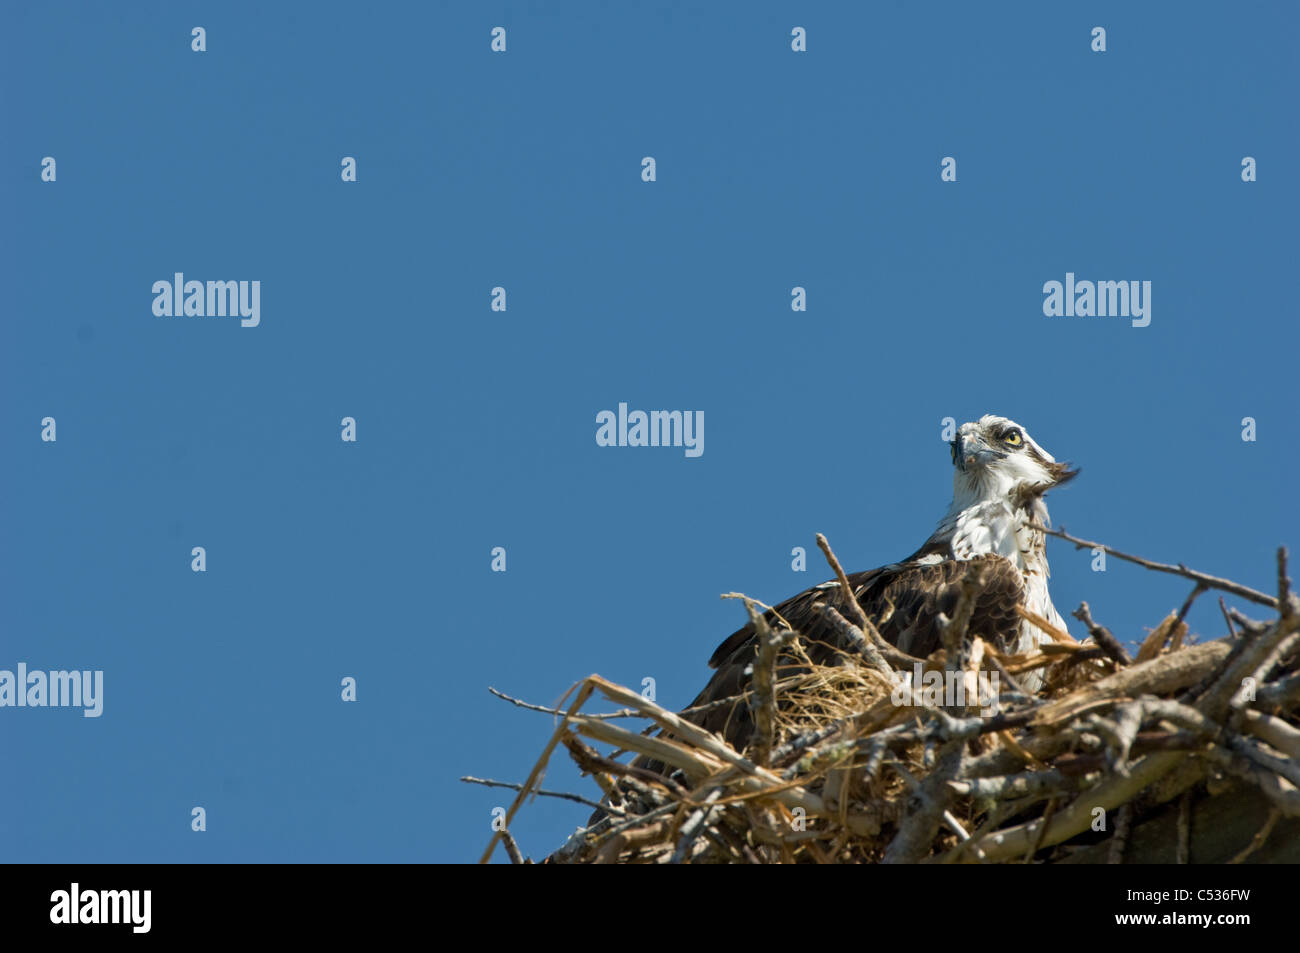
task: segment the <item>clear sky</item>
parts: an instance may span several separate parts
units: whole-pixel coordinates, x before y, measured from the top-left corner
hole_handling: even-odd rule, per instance
[[[824,531],[850,571],[905,557],[928,536],[951,496],[951,470],[940,421],[1003,413],[1083,474],[1048,501],[1058,527],[1271,590],[1277,544],[1300,545],[1296,368],[1297,8],[1294,4],[638,3],[110,4],[6,3],[0,16],[0,442],[0,668],[103,670],[103,715],[53,708],[0,708],[0,859],[22,861],[460,861],[477,859],[509,794],[457,782],[464,773],[522,782],[551,731],[551,719],[494,700],[487,686],[545,704],[592,671],[636,687],[652,676],[661,704],[684,706],[707,680],[709,654],[745,617],[727,590],[774,602],[826,578],[812,538]],[[1096,618],[1130,641],[1182,602],[1191,585],[1117,563],[1092,573],[1089,554],[1052,541],[1053,596],[1065,614],[1087,598]],[[619,406],[703,412],[705,450],[597,446],[595,415]],[[259,280],[261,320],[154,316],[154,282]],[[1045,282],[1150,281],[1150,320],[1043,315]],[[587,816],[585,807],[539,799],[513,825],[524,851],[540,858]],[[1223,632],[1214,597],[1202,598],[1189,621],[1207,639]],[[594,793],[560,757],[545,784]],[[809,550],[808,571],[791,571],[793,547]],[[357,182],[341,181],[342,157],[356,158]],[[806,28],[807,52],[791,51],[792,28]],[[489,49],[495,26],[506,27],[506,53]],[[940,181],[943,157],[956,159],[957,181]],[[356,442],[340,440],[342,418],[356,419]],[[1106,52],[1091,50],[1093,26],[1106,28]],[[492,572],[492,548],[506,548],[506,572]],[[206,52],[190,49],[194,26],[206,28]],[[807,311],[792,311],[792,288],[806,288]],[[206,809],[206,831],[190,830],[193,807]],[[341,700],[343,678],[356,678],[357,701]]]

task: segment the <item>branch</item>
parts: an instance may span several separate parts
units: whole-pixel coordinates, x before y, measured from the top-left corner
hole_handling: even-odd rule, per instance
[[[621,813],[616,809],[598,803],[573,793],[536,789],[530,792],[537,795],[569,800],[610,813]],[[520,784],[479,778],[471,776],[463,776],[459,779],[463,782],[477,784],[489,787],[498,787],[520,791],[524,790],[524,785]]]
[[[1121,552],[1103,544],[1074,537],[1062,530],[1055,530],[1031,523],[1036,529],[1075,544],[1076,549],[1100,549],[1108,554],[1152,570],[1177,575],[1205,585],[1275,609],[1279,607],[1278,600],[1254,589],[1231,581],[1192,570],[1182,564],[1173,565],[1155,562]]]
[[[945,743],[937,759],[934,771],[923,781],[916,785],[908,800],[909,809],[882,859],[884,864],[915,863],[929,854],[933,839],[955,793],[949,785],[961,771],[964,758],[965,740],[955,739]],[[962,846],[980,847],[978,843],[965,840]]]
[[[1090,614],[1089,604],[1085,601],[1071,614],[1087,627],[1090,635],[1107,654],[1121,666],[1127,666],[1132,664],[1132,660],[1121,644],[1108,629],[1094,622]]]
[[[488,686],[488,691],[495,696],[519,707],[529,710],[550,714],[556,716],[563,717],[566,713],[560,709],[527,702]],[[607,713],[591,713],[587,717],[598,718],[615,718],[640,717],[640,713],[630,709],[623,710]]]
[[[679,864],[686,859],[688,853],[700,835],[703,829],[707,829],[721,808],[713,804],[724,792],[723,786],[715,786],[707,795],[700,807],[696,808],[682,826],[679,840],[670,862],[674,864]]]
[[[979,592],[984,583],[984,564],[972,560],[965,569],[960,583],[958,600],[950,620],[942,611],[938,614],[937,623],[941,636],[942,643],[947,655],[949,667],[961,667],[958,659],[972,617]]]
[[[862,657],[870,667],[880,672],[888,678],[892,678],[894,670],[879,649],[866,638],[861,630],[842,615],[832,606],[817,601],[812,608],[821,614],[832,624],[838,635]],[[903,653],[895,651],[892,660],[904,665],[921,661]]]
[[[996,832],[974,840],[991,862],[1024,855],[1028,851],[1054,845],[1090,828],[1097,806],[1109,812],[1131,799],[1143,788],[1155,781],[1185,759],[1186,753],[1179,751],[1153,753],[1131,767],[1127,775],[1113,775],[1051,817],[1033,821]]]
[[[508,830],[501,830],[501,838],[512,864],[521,865],[531,863],[531,861],[525,859],[516,842]]]
[[[775,730],[776,698],[774,685],[776,663],[778,652],[789,640],[793,633],[788,629],[773,631],[763,614],[756,611],[752,600],[745,600],[745,606],[758,639],[758,649],[753,668],[752,682],[755,694],[754,715],[755,737],[755,761],[759,766],[768,767]],[[679,863],[687,846],[684,840],[674,855],[674,861]],[[693,834],[690,843],[694,842]]]
[[[816,539],[818,545],[834,572],[839,583],[843,600],[850,614],[861,629],[865,630],[871,625],[851,588],[845,573],[830,547],[826,537],[818,532]]]

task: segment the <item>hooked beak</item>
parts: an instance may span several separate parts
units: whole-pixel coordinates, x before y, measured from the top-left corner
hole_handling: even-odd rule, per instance
[[[964,472],[984,467],[996,459],[1003,459],[1007,454],[991,447],[979,435],[972,435],[967,437],[958,436],[955,442],[956,446],[956,465],[958,469]]]

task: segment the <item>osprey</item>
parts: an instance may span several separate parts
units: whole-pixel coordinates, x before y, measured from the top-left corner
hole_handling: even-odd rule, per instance
[[[915,553],[898,563],[846,576],[856,600],[884,639],[908,654],[924,658],[941,645],[938,615],[953,616],[963,578],[973,559],[986,563],[967,633],[981,636],[1006,653],[1022,653],[1051,637],[1016,612],[1019,604],[1066,632],[1067,626],[1050,599],[1044,533],[1032,525],[1049,526],[1044,494],[1075,477],[1079,471],[1055,460],[1017,423],[1001,416],[987,415],[962,425],[950,445],[954,471],[952,503],[933,534]],[[839,632],[815,607],[819,603],[835,605],[839,583],[832,579],[790,598],[766,614],[771,621],[776,613],[798,632],[813,662],[838,665],[848,647]],[[690,707],[700,706],[745,692],[758,647],[752,622],[731,635],[715,651],[709,664],[718,671]],[[746,701],[739,697],[733,705],[716,707],[691,716],[691,720],[722,736],[741,751],[753,730]],[[1033,671],[1019,681],[1029,691],[1041,686],[1041,674]]]

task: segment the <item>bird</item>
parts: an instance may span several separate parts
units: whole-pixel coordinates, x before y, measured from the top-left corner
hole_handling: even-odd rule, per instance
[[[1004,653],[1020,654],[1052,637],[1017,612],[1022,606],[1068,635],[1066,624],[1053,604],[1048,588],[1049,570],[1042,527],[1050,526],[1044,494],[1073,480],[1080,470],[1057,460],[1037,443],[1023,426],[1005,417],[988,414],[958,427],[949,443],[953,468],[953,497],[948,509],[929,538],[905,560],[846,576],[856,602],[884,639],[906,654],[923,659],[941,646],[940,614],[952,618],[963,581],[973,561],[982,563],[967,635],[980,635]],[[754,732],[747,699],[738,696],[733,704],[712,704],[747,692],[759,644],[752,621],[722,641],[708,661],[715,674],[687,709],[685,717],[743,750]],[[841,628],[827,618],[821,606],[837,604],[841,584],[835,579],[810,587],[764,613],[770,624],[783,619],[798,635],[812,663],[836,666],[853,653]],[[1041,687],[1042,673],[1033,670],[1020,678],[1020,686],[1031,693]]]

